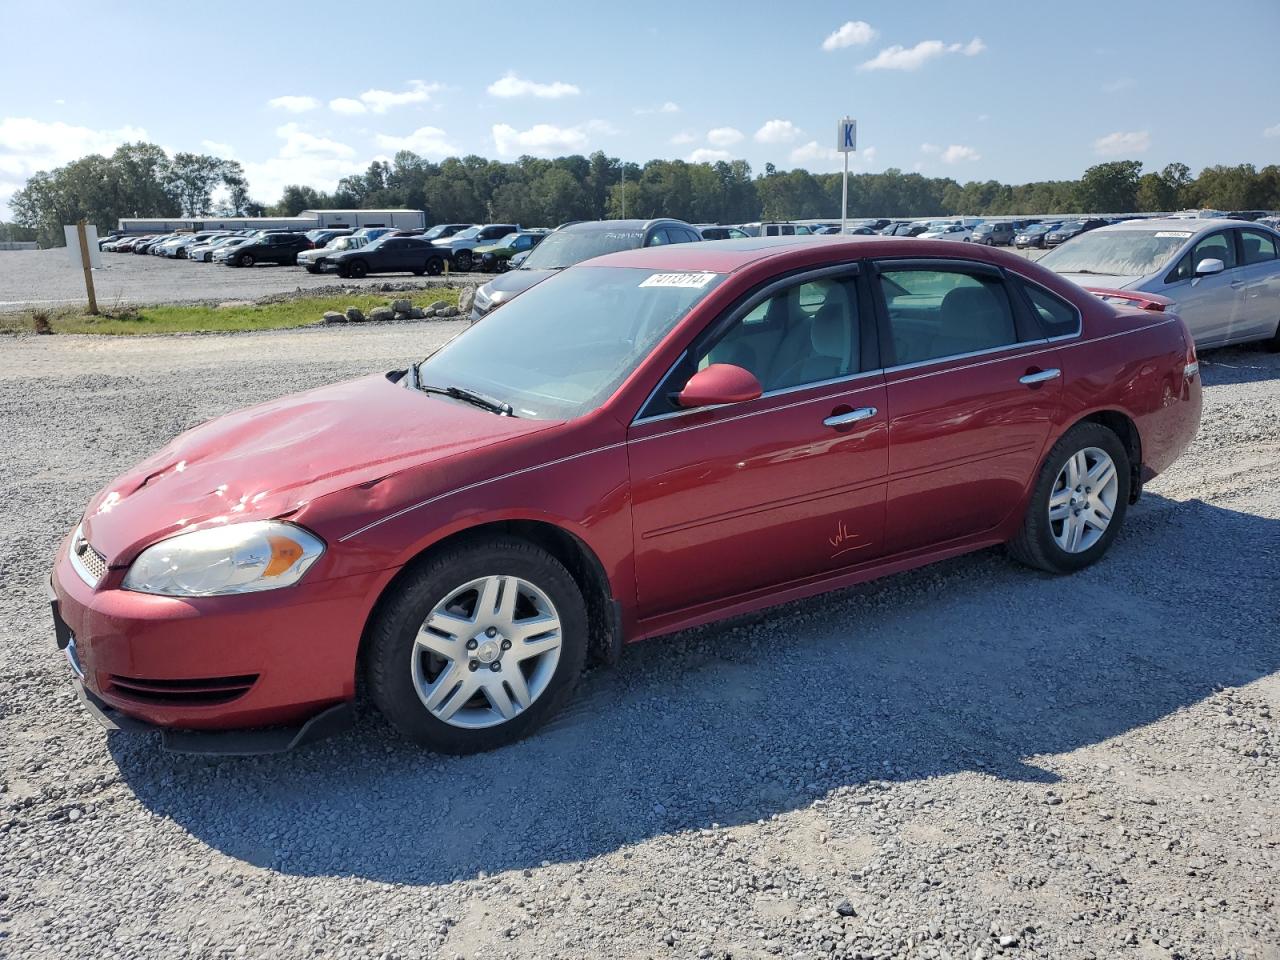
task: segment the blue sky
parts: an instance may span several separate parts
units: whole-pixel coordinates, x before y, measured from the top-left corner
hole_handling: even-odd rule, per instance
[[[9,196],[33,171],[145,137],[169,149],[221,153],[245,164],[254,198],[272,203],[286,182],[331,188],[338,178],[405,147],[435,159],[457,152],[504,158],[602,150],[628,159],[745,157],[758,172],[769,161],[781,168],[840,169],[834,147],[836,122],[846,112],[860,121],[855,171],[901,170],[1007,182],[1076,177],[1092,162],[1138,158],[1151,170],[1178,159],[1196,170],[1213,163],[1280,163],[1280,101],[1274,81],[1280,13],[1278,0],[1240,0],[1215,8],[1197,0],[1057,4],[928,0],[913,2],[704,2],[471,4],[462,23],[441,3],[355,4],[325,0],[231,8],[214,4],[111,4],[57,1],[6,8],[5,81],[0,87],[0,215]]]

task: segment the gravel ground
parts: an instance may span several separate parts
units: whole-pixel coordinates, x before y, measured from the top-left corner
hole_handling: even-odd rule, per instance
[[[0,679],[0,957],[124,957],[603,957],[1268,958],[1280,958],[1280,587],[1280,356],[1242,350],[1204,356],[1205,414],[1201,438],[1172,471],[1152,484],[1106,561],[1072,578],[1037,576],[992,550],[739,621],[629,648],[619,667],[590,674],[569,711],[533,740],[484,756],[442,759],[405,745],[373,714],[344,736],[284,757],[210,761],[162,754],[152,736],[104,735],[79,708],[54,647],[42,585],[53,549],[94,489],[182,428],[249,402],[389,365],[456,333],[458,324],[416,324],[384,329],[323,329],[230,336],[12,338],[0,352],[0,390],[5,456],[0,462]]]
[[[248,300],[301,290],[318,291],[380,286],[389,283],[418,288],[439,285],[457,286],[459,282],[483,283],[492,277],[483,273],[453,274],[448,278],[417,278],[409,274],[380,275],[360,280],[341,280],[334,274],[309,274],[304,268],[264,265],[248,268],[237,268],[143,255],[102,253],[103,268],[94,271],[95,290],[100,309],[126,305]],[[0,312],[11,312],[41,306],[54,309],[86,303],[82,268],[70,261],[64,248],[33,251],[0,251]]]

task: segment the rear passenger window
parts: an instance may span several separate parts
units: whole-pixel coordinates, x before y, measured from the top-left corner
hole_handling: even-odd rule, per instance
[[[1047,338],[1071,336],[1080,332],[1080,318],[1076,308],[1061,298],[1040,286],[1025,281],[1021,284],[1038,318]]]
[[[910,269],[888,269],[881,272],[879,280],[889,318],[896,364],[916,363],[992,349],[1016,343],[1018,339],[1011,305],[1003,282],[997,277],[954,270]]]
[[[650,246],[664,245],[669,243],[670,241],[665,228],[660,228],[653,231],[647,245]]]
[[[1240,235],[1242,244],[1243,264],[1247,265],[1266,262],[1277,259],[1277,246],[1273,236],[1256,230],[1240,230]]]
[[[696,370],[714,363],[735,364],[755,374],[765,393],[848,376],[862,370],[862,332],[858,317],[855,281],[825,278],[797,284],[764,301],[732,325],[713,345],[696,357]]]

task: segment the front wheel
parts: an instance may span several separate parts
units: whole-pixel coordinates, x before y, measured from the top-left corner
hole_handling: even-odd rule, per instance
[[[444,265],[443,257],[433,256],[427,260],[425,266],[426,274],[434,276],[439,275],[443,273]]]
[[[354,278],[359,279],[366,277],[368,273],[368,266],[364,261],[356,260],[349,265],[349,275]]]
[[[528,542],[507,536],[445,549],[404,574],[394,595],[385,600],[372,630],[366,663],[371,698],[392,724],[405,735],[435,751],[462,755],[492,749],[527,736],[558,711],[569,698],[586,661],[588,624],[584,598],[570,574],[555,558]]]
[[[456,268],[460,271],[467,272],[471,270],[473,266],[473,257],[470,251],[466,250],[462,250],[456,254],[455,259]]]
[[[1053,573],[1072,573],[1099,560],[1116,537],[1127,510],[1131,486],[1131,467],[1127,450],[1116,434],[1101,424],[1086,422],[1075,425],[1053,446],[1040,471],[1019,534],[1007,545],[1011,555],[1025,564]]]
[[[243,253],[236,258],[236,264],[241,267],[253,267],[256,261],[253,254]]]
[[[313,264],[308,264],[305,268],[309,274],[317,274],[320,272],[320,268]]]

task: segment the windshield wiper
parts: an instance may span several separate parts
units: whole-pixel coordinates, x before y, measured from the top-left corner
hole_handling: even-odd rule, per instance
[[[515,417],[514,410],[510,404],[467,389],[455,386],[439,387],[419,383],[417,388],[428,393],[435,393],[468,403],[502,416]]]
[[[1121,276],[1121,274],[1099,271],[1088,269],[1076,269],[1078,270],[1066,271],[1082,275],[1115,276]]]

